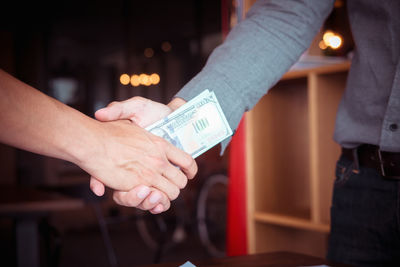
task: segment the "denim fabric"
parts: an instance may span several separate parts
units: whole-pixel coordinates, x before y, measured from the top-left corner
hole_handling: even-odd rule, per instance
[[[349,264],[356,266],[400,266],[400,231],[399,222],[400,210],[399,206],[400,202],[400,182],[396,180],[388,180],[381,177],[377,170],[360,166],[358,173],[353,171],[354,163],[342,156],[337,163],[331,212],[331,231],[327,258],[332,261]]]

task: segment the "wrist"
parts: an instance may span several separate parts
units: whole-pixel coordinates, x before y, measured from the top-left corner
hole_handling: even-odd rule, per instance
[[[65,152],[67,155],[67,160],[79,166],[84,169],[86,164],[91,158],[95,156],[96,150],[101,144],[99,136],[102,130],[100,126],[101,122],[95,120],[85,115],[79,116],[79,120],[77,122],[75,130],[66,137],[67,141],[64,147]]]

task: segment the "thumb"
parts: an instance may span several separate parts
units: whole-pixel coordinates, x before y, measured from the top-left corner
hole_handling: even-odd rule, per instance
[[[111,104],[104,108],[102,108],[96,111],[95,114],[96,119],[100,121],[111,121],[115,120],[122,119],[121,117],[123,113],[123,107],[120,103],[116,102],[111,103]]]
[[[92,176],[91,175],[90,182],[90,187],[93,193],[98,196],[103,196],[105,192],[105,188],[101,181]]]

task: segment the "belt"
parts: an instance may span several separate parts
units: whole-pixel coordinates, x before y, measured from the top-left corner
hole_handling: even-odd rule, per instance
[[[350,149],[342,148],[342,155],[352,161],[357,165],[355,166],[361,166],[376,169],[383,177],[391,179],[400,179],[400,152],[385,152],[380,150],[378,146],[366,144],[364,144],[356,148]]]

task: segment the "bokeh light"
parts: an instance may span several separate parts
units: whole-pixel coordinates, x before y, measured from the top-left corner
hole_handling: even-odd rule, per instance
[[[329,39],[334,36],[336,35],[331,31],[326,31],[323,35],[323,40],[326,45],[330,44],[329,43]]]
[[[140,84],[147,86],[151,85],[150,79],[148,75],[143,73],[139,75],[139,78]]]
[[[160,81],[160,76],[158,74],[154,73],[152,75],[151,73],[150,79],[151,83],[155,85],[159,83]]]
[[[120,80],[121,84],[126,85],[130,83],[133,87],[137,87],[141,85],[148,86],[155,85],[159,84],[160,80],[160,76],[156,73],[152,73],[151,75],[144,73],[139,74],[134,74],[130,76],[127,74],[123,74],[120,76]]]
[[[130,81],[131,85],[135,87],[139,86],[140,84],[140,80],[139,75],[134,74],[134,75],[131,76]]]
[[[128,85],[130,81],[130,78],[128,74],[122,74],[120,77],[120,83],[124,85]]]
[[[319,43],[319,47],[321,50],[325,50],[327,47],[327,46],[323,40],[322,39]]]
[[[146,48],[144,51],[144,55],[146,58],[150,58],[154,56],[154,50],[151,48]]]
[[[329,43],[330,47],[334,48],[332,49],[337,49],[341,46],[342,42],[342,38],[340,36],[336,35],[334,36],[329,39]]]
[[[329,47],[333,49],[337,49],[341,47],[343,42],[343,40],[341,36],[331,31],[326,31],[323,35],[323,40],[319,43],[319,47],[323,50],[327,49]]]
[[[168,52],[171,51],[172,47],[170,43],[171,42],[166,41],[161,44],[161,48],[164,52]]]

